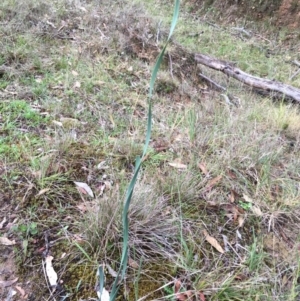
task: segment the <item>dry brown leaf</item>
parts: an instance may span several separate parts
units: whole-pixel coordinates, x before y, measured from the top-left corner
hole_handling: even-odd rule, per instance
[[[227,253],[229,251],[228,244],[229,246],[228,237],[226,235],[222,235],[223,239],[223,242],[225,250]]]
[[[288,282],[288,278],[286,274],[285,273],[282,279],[282,286],[285,286]]]
[[[76,206],[79,210],[83,212],[87,211],[86,205],[83,203],[77,205]]]
[[[178,134],[176,137],[175,136],[173,140],[176,142],[180,142],[184,139],[183,138],[182,134]]]
[[[128,260],[128,265],[133,268],[136,269],[140,268],[139,267],[139,265],[136,261],[129,257]]]
[[[38,194],[36,195],[37,197],[42,195],[49,191],[51,189],[49,188],[43,188],[45,189],[40,190]]]
[[[47,256],[45,260],[46,266],[45,271],[46,269],[46,274],[51,287],[55,287],[57,284],[58,277],[57,274],[54,269],[52,263],[53,257],[51,256]]]
[[[154,141],[153,146],[153,148],[154,148],[156,152],[161,152],[167,150],[169,147],[169,143],[166,141],[162,139],[161,139]]]
[[[208,175],[208,171],[206,167],[206,164],[203,162],[199,163],[198,162],[198,166],[204,175]]]
[[[179,292],[180,289],[182,284],[180,280],[179,279],[175,279],[174,284],[174,292],[175,294]]]
[[[221,246],[218,242],[214,237],[210,236],[206,230],[203,230],[202,233],[204,234],[206,241],[210,244],[218,251],[223,254],[224,252],[223,248]]]
[[[226,212],[228,214],[226,214],[229,218],[233,218],[233,220],[235,223],[240,213],[238,209],[238,207],[233,204],[225,204],[223,207],[223,208]]]
[[[259,217],[263,215],[263,214],[261,210],[258,206],[254,205],[251,208],[252,212],[257,216],[259,216]],[[243,193],[243,197],[245,201],[252,204],[254,203],[252,199],[248,196],[244,194]]]
[[[188,298],[185,293],[181,293],[179,292],[175,294],[175,296],[176,300],[181,301],[186,301]]]
[[[183,292],[179,292],[175,294],[175,298],[179,301],[183,301],[187,300],[193,295],[193,291],[188,290],[188,291]]]
[[[6,223],[7,220],[6,217],[4,217],[0,224],[0,229],[2,229],[3,228],[5,223]]]
[[[98,186],[96,188],[97,191],[99,191],[99,194],[101,197],[104,193],[104,189],[105,191],[106,186],[105,182],[100,182]]]
[[[93,192],[89,186],[85,183],[81,182],[78,182],[74,181],[75,185],[77,186],[78,190],[84,194],[88,194],[90,196],[94,198],[94,196]]]
[[[256,216],[261,217],[263,214],[261,210],[258,206],[255,205],[251,207],[252,212],[256,215]]]
[[[99,301],[108,301],[110,300],[110,296],[108,291],[104,288],[103,287],[102,294],[100,294],[100,290],[97,290],[97,294],[99,299],[101,300]]]
[[[118,274],[110,265],[106,263],[105,265],[107,269],[109,274],[113,277],[115,278],[119,275]]]
[[[207,205],[210,207],[218,207],[221,205],[215,201],[207,201]]]
[[[179,169],[187,169],[187,165],[177,162],[169,162],[168,164],[172,167]]]
[[[63,126],[62,122],[55,120],[53,120],[52,123],[58,126],[63,127]]]
[[[242,215],[241,214],[238,218],[238,226],[239,228],[243,227],[244,223],[246,219],[246,216]]]
[[[112,188],[112,182],[110,181],[104,181],[106,187],[104,187],[108,190],[111,190]]]
[[[11,240],[6,237],[0,237],[0,245],[4,245],[8,246],[17,244],[16,243],[15,240]]]
[[[75,118],[65,117],[60,117],[60,121],[63,125],[64,126],[72,126],[74,127],[80,125],[80,121],[79,120]]]
[[[80,243],[84,242],[83,238],[82,238],[81,234],[74,234],[73,236],[75,240],[76,243]]]
[[[80,88],[81,87],[81,83],[78,81],[76,81],[73,86],[73,88]]]
[[[236,176],[232,171],[228,170],[227,173],[228,176],[232,179],[236,179]]]
[[[201,301],[206,301],[206,299],[203,293],[202,292],[198,292],[198,296],[200,300]]]
[[[229,197],[230,203],[234,203],[235,201],[235,197],[233,192],[232,189]]]
[[[0,281],[0,286],[4,287],[8,287],[12,285],[18,281],[18,278],[14,278],[16,279],[5,281]]]
[[[206,186],[206,190],[209,190],[213,188],[222,178],[222,176],[220,175],[216,177],[209,181],[207,185]]]
[[[107,162],[106,161],[102,161],[97,165],[97,169],[102,170],[108,169],[110,167],[106,165]]]
[[[18,290],[22,297],[23,299],[25,297],[25,293],[24,288],[23,290],[20,286],[16,286],[14,287]]]
[[[234,276],[234,279],[241,281],[243,281],[247,279],[247,276],[244,274],[238,274]]]
[[[253,201],[250,197],[245,194],[243,194],[243,197],[245,201],[249,203],[253,203]]]
[[[232,189],[230,193],[230,197],[229,198],[231,203],[234,203],[235,201],[239,196],[239,195],[236,191]]]

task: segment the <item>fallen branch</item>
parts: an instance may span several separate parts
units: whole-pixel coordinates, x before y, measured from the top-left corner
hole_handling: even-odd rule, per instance
[[[233,63],[217,59],[206,55],[200,54],[195,54],[195,60],[199,63],[211,68],[222,72],[248,85],[260,93],[266,94],[270,94],[272,97],[289,99],[300,103],[300,89],[294,87],[283,83],[272,80],[260,78],[246,73],[239,69],[235,67]]]

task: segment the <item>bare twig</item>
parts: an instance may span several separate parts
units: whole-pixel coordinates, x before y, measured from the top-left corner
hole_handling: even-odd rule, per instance
[[[201,73],[199,73],[199,76],[204,79],[204,80],[210,84],[210,87],[216,89],[214,90],[225,92],[227,89],[224,87],[220,85],[211,79]]]
[[[291,80],[295,77],[300,73],[300,66],[300,62],[299,62],[296,60],[295,59],[292,63],[297,66],[299,67],[299,69],[288,79]]]
[[[221,28],[215,24],[211,22],[207,21],[205,21],[207,24],[219,30],[221,30]]]
[[[201,73],[199,73],[199,76],[207,82],[208,82],[211,88],[216,90],[220,92],[227,92],[227,89],[224,87],[220,85],[208,77],[204,75]],[[236,100],[239,101],[238,98],[228,93],[224,94],[221,94],[221,95],[225,100],[225,101],[227,104],[239,106],[236,104]]]
[[[237,27],[233,27],[232,29],[242,33],[246,35],[246,36],[250,38],[251,37],[251,33],[250,33],[247,31],[242,27],[241,28]]]
[[[295,77],[300,73],[300,68],[288,79],[291,80]]]
[[[227,104],[230,105],[235,105],[229,100],[231,99],[227,96],[229,95],[224,94],[220,94],[224,99]]]
[[[157,30],[156,39],[156,40],[157,45],[159,43],[160,29],[162,21],[159,21]]]
[[[299,62],[296,60],[295,59],[292,63],[298,66],[299,68],[300,66],[300,62]]]
[[[174,79],[173,74],[173,70],[172,59],[170,53],[168,53],[170,64],[170,72],[172,79]]]

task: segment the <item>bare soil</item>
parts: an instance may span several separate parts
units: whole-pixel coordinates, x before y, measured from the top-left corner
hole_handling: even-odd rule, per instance
[[[267,21],[277,26],[286,26],[291,29],[297,29],[300,25],[300,2],[297,0],[272,0],[258,1],[250,1],[230,0],[226,1],[218,0],[208,0],[204,2],[195,0],[187,1],[187,3],[195,8],[209,10],[215,7],[220,13],[220,18],[224,20],[230,21],[240,17],[249,19],[259,21]]]

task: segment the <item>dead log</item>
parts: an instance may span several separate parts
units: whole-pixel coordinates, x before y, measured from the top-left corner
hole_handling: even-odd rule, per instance
[[[251,87],[259,93],[268,94],[273,97],[292,100],[300,103],[300,89],[294,87],[274,80],[265,79],[248,74],[237,68],[235,66],[233,63],[217,59],[206,55],[200,54],[195,54],[195,58],[196,62],[211,68],[222,72],[238,80]]]

